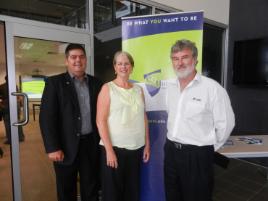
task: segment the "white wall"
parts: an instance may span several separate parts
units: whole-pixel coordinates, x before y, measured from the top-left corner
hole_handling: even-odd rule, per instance
[[[227,25],[229,24],[229,10],[230,0],[152,0],[152,2],[156,2],[171,7],[187,12],[188,11],[196,11],[203,10],[205,18]]]

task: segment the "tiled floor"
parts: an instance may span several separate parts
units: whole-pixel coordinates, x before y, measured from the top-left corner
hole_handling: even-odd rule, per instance
[[[268,169],[258,165],[250,163],[244,160],[231,159],[230,164],[227,170],[222,169],[222,168],[215,166],[215,182],[214,197],[214,201],[268,201],[268,182],[267,173]],[[265,164],[268,160],[266,158]]]
[[[25,136],[25,141],[20,144],[20,161],[22,196],[22,201],[56,201],[56,195],[55,178],[52,163],[48,159],[44,149],[37,120],[34,122],[31,115],[30,123],[23,128]],[[5,134],[4,129],[3,122],[0,122],[0,146],[4,149],[4,154],[3,158],[0,158],[0,201],[12,201],[12,189],[10,151],[10,145],[2,144],[5,140]]]
[[[214,192],[213,201],[268,201],[268,169],[263,167],[244,160],[231,159],[228,169],[223,169],[215,165],[215,187]],[[267,158],[264,162],[268,162]],[[77,200],[80,201],[80,199]]]
[[[26,136],[26,141],[20,144],[21,159],[22,181],[23,200],[32,201],[40,201],[44,200],[49,201],[56,201],[55,183],[53,169],[44,152],[37,121],[31,121],[24,129]],[[215,178],[214,201],[268,201],[268,186],[267,169],[251,163],[236,159],[232,159],[227,170],[225,170],[215,165]],[[0,122],[0,144],[3,148],[5,152],[4,156],[0,161],[0,174],[1,178],[0,183],[0,201],[8,201],[12,200],[11,195],[12,184],[11,184],[10,161],[9,146],[2,144],[5,139],[4,136],[3,124]],[[255,159],[254,163],[262,162],[262,164],[268,167],[268,159]]]

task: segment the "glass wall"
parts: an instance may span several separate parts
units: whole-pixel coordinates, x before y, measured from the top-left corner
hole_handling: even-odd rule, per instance
[[[212,78],[220,83],[222,83],[223,79],[222,73],[223,66],[222,68],[223,58],[223,46],[224,28],[220,27],[206,23],[204,24],[203,37],[203,54],[202,73],[206,76]]]
[[[151,9],[152,8],[141,4],[135,3],[129,1],[111,0],[95,0],[94,3],[94,19],[95,33],[96,33],[121,25],[121,17],[134,16],[150,14],[152,13]]]
[[[152,12],[154,9],[154,14],[168,13],[168,8],[166,11],[162,8],[153,7],[140,4],[129,1],[111,0],[94,0],[94,39],[95,67],[95,75],[104,81],[111,81],[114,77],[114,72],[112,64],[113,55],[117,51],[121,49],[121,17],[145,15],[153,14]],[[204,23],[203,42],[203,62],[202,73],[216,80],[220,83],[222,82],[222,59],[224,30],[223,28],[206,23]]]
[[[114,77],[114,71],[112,65],[113,56],[116,51],[121,50],[121,17],[135,16],[152,14],[152,8],[148,6],[128,1],[110,0],[94,0],[94,40],[95,68],[95,75],[104,81],[112,80]]]
[[[9,119],[6,110],[7,100],[7,96],[8,92],[7,85],[5,78],[7,74],[7,66],[6,53],[5,40],[6,42],[5,35],[5,24],[0,21],[0,179],[0,200],[3,201],[8,201],[12,200],[12,184],[11,161],[11,157],[10,146],[8,140],[8,135],[7,133],[8,129],[7,127],[9,123]]]
[[[87,0],[74,0],[76,1],[70,0],[1,0],[0,7],[0,14],[5,15],[22,18],[39,21],[46,22],[63,25],[74,27],[82,28],[86,28],[87,20],[86,21]]]
[[[157,9],[156,7],[155,12],[155,14],[159,14],[166,13],[168,12],[161,9]]]

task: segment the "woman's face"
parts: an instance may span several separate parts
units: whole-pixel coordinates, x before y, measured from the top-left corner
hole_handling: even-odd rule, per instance
[[[132,66],[127,56],[123,54],[119,54],[116,58],[116,63],[114,65],[115,72],[117,76],[123,77],[127,77],[127,79],[132,72],[133,67]]]

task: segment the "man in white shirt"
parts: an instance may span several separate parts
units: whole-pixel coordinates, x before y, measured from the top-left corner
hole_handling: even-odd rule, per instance
[[[197,63],[198,49],[192,41],[182,39],[176,42],[171,49],[171,57],[173,68],[177,78],[169,82],[167,86],[167,94],[166,98],[168,117],[167,126],[168,132],[165,147],[164,172],[166,196],[166,201],[212,201],[213,177],[213,167],[214,151],[220,148],[228,138],[234,126],[235,122],[234,115],[228,95],[225,89],[215,81],[209,78],[203,76],[196,71],[195,67]]]

